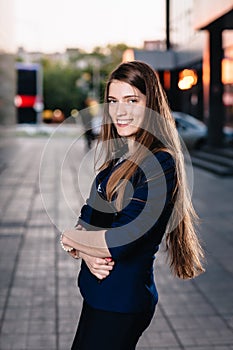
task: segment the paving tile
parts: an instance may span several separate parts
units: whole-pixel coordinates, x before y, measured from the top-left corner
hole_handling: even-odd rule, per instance
[[[1,320],[0,350],[68,350],[73,339],[82,304],[82,300],[77,285],[77,277],[80,267],[80,262],[69,258],[62,250],[59,244],[59,232],[62,226],[66,227],[74,224],[81,206],[90,187],[85,176],[78,176],[83,189],[81,195],[77,190],[74,180],[78,172],[77,163],[82,161],[84,150],[84,144],[82,140],[68,151],[73,139],[59,137],[49,143],[44,161],[40,163],[42,151],[46,142],[46,138],[17,138],[17,145],[6,169],[1,173],[0,184],[1,193],[0,216],[0,313]],[[155,275],[159,293],[159,302],[152,322],[139,341],[137,350],[233,350],[233,266],[231,262],[233,253],[232,217],[233,189],[233,178],[220,178],[201,170],[194,168],[194,185],[193,196],[194,204],[201,218],[200,233],[205,245],[207,261],[206,273],[192,281],[183,281],[172,276],[167,265],[162,246],[155,263]],[[85,172],[91,172],[91,163],[86,157]],[[39,169],[41,173],[41,183],[37,182]],[[60,187],[62,182],[65,198]],[[41,199],[44,194],[45,208]],[[61,165],[64,159],[62,173],[60,173]]]
[[[27,350],[27,334],[23,333],[24,334],[17,334],[14,333],[10,334],[1,334],[0,341],[0,349],[3,350]]]
[[[36,350],[46,349],[51,350],[56,350],[57,348],[56,338],[56,334],[49,334],[49,336],[46,334],[29,334],[27,338],[27,348],[25,349]]]

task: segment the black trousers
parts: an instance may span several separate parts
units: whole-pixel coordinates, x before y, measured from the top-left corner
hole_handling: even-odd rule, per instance
[[[112,312],[94,309],[84,302],[77,330],[71,350],[134,350],[139,339],[143,332],[149,325],[153,317],[154,311],[142,313],[124,313]]]

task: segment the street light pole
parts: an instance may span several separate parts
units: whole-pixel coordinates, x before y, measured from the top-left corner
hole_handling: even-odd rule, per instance
[[[170,48],[170,0],[166,0],[166,49],[169,50]]]
[[[210,76],[209,99],[209,108],[208,131],[208,142],[209,146],[214,147],[221,147],[223,144],[223,128],[225,120],[224,112],[225,113],[223,102],[222,100],[223,92],[223,86],[221,77],[222,75],[222,67],[221,67],[223,55],[222,42],[222,30],[215,28],[209,31],[210,62]]]

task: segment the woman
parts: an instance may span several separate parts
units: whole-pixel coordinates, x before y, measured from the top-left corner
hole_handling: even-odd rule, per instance
[[[164,236],[172,270],[175,275],[183,279],[192,278],[204,271],[202,264],[203,252],[195,231],[195,224],[196,215],[191,202],[185,177],[183,156],[179,139],[164,92],[156,74],[151,67],[141,61],[134,61],[121,64],[112,72],[106,85],[105,102],[101,139],[105,159],[95,180],[87,203],[83,206],[76,230],[66,230],[61,237],[61,245],[72,257],[82,257],[82,264],[78,282],[84,302],[76,335],[71,350],[89,350],[94,349],[129,350],[134,349],[141,335],[151,322],[158,299],[153,270],[154,257]]]

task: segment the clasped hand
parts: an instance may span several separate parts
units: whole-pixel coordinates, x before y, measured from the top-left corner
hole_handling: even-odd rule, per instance
[[[113,268],[114,264],[114,262],[111,257],[102,258],[89,255],[83,252],[78,252],[74,249],[71,251],[67,253],[74,258],[77,258],[77,255],[84,260],[91,273],[99,279],[101,280],[105,278],[109,275]],[[79,225],[75,228],[78,230],[86,230],[80,225]],[[62,242],[65,244],[66,246],[66,242]],[[64,239],[65,241],[65,236]]]
[[[94,257],[86,254],[82,252],[80,252],[80,256],[85,262],[92,274],[96,276],[97,278],[101,280],[107,277],[113,269],[114,263],[111,258],[104,258]]]

